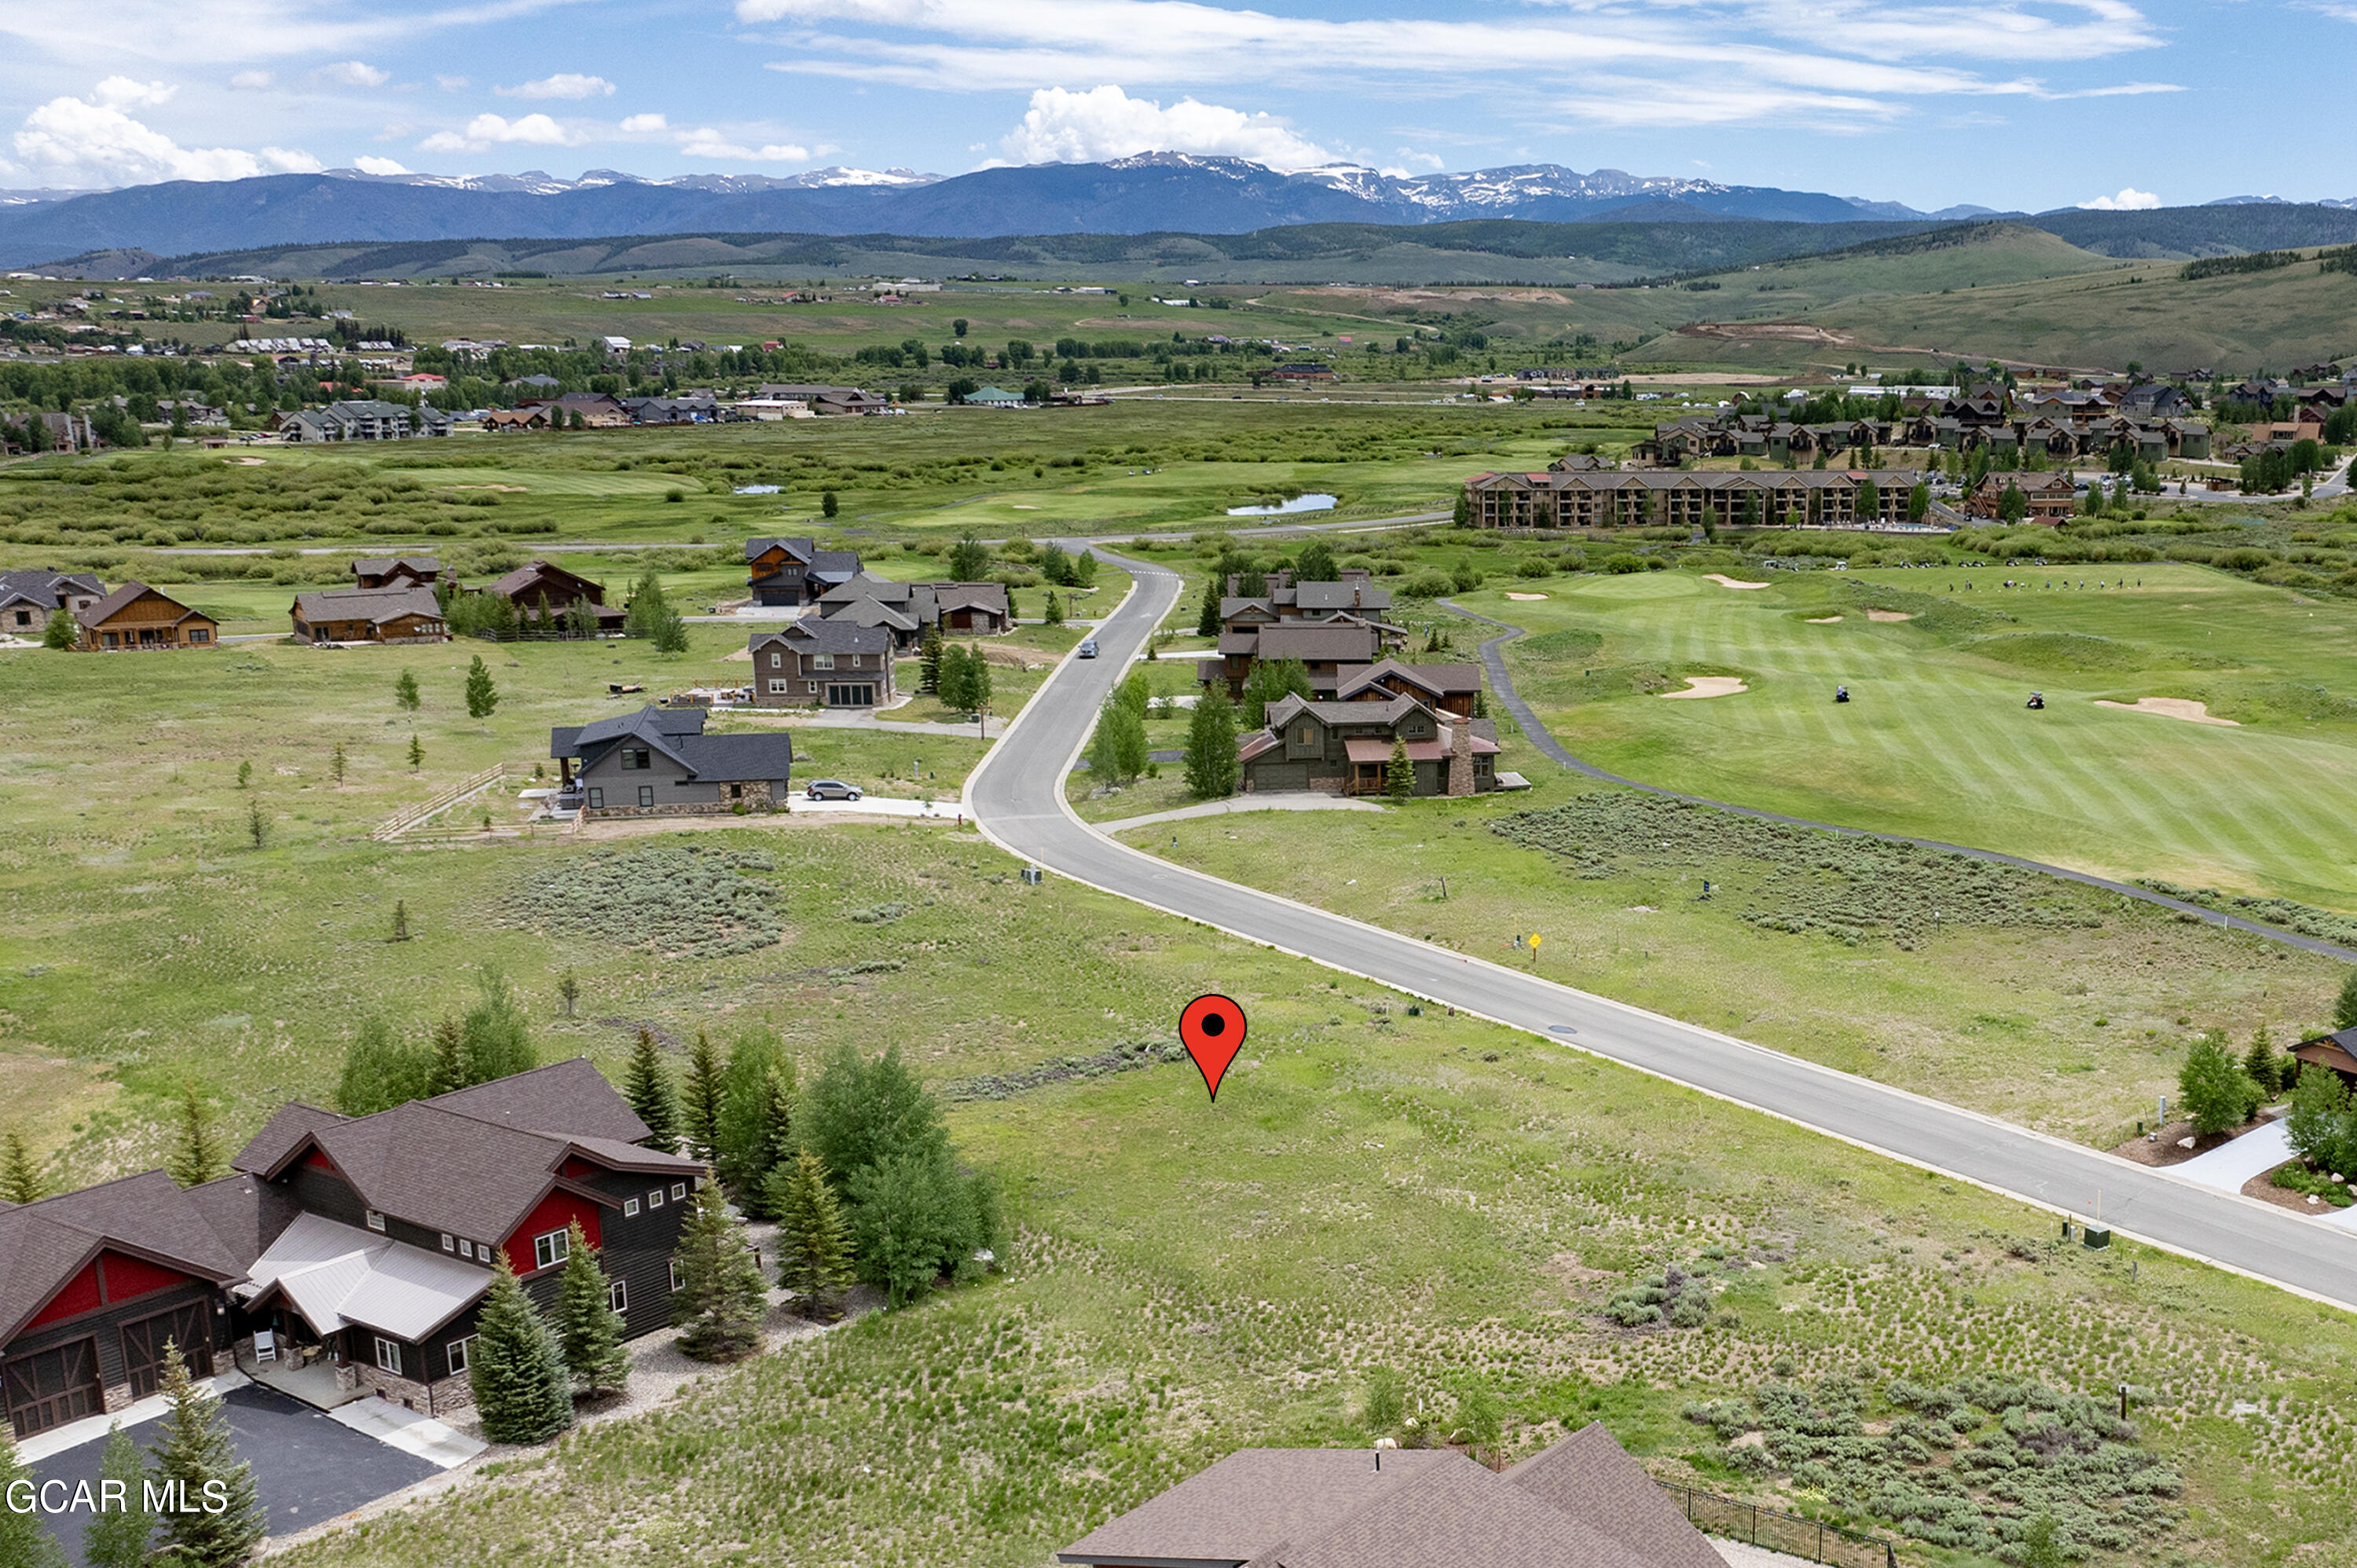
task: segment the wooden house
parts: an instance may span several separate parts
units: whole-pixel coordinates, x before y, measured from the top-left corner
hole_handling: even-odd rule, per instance
[[[849,581],[861,571],[859,557],[855,552],[820,550],[811,538],[753,538],[744,543],[750,594],[756,603],[767,607],[794,607],[816,603],[826,592]]]
[[[624,607],[606,605],[603,585],[544,561],[535,559],[489,584],[483,591],[508,598],[516,607],[521,622],[528,628],[544,629],[575,617],[576,607],[587,607],[599,634],[619,634],[628,617]]]
[[[852,619],[807,617],[780,631],[754,632],[748,644],[755,666],[754,700],[761,707],[871,708],[890,703],[895,695],[892,633],[885,628],[862,625]]]
[[[125,582],[109,595],[75,614],[80,631],[76,647],[81,650],[104,650],[202,649],[217,646],[218,622],[136,580]]]
[[[418,585],[431,586],[439,581],[442,567],[437,556],[419,554],[380,558],[362,558],[352,562],[355,588],[393,588]]]
[[[305,642],[408,644],[447,641],[451,637],[441,607],[432,588],[412,585],[395,587],[328,590],[297,594],[290,608],[293,637]]]
[[[1462,796],[1497,789],[1494,759],[1501,749],[1490,721],[1437,714],[1413,696],[1399,695],[1382,702],[1318,702],[1290,695],[1267,706],[1265,730],[1247,737],[1239,748],[1243,791],[1307,791],[1351,796],[1381,795],[1387,791],[1389,765],[1396,744],[1405,744],[1413,771],[1415,796]]]
[[[1476,663],[1407,664],[1386,659],[1361,671],[1342,671],[1336,697],[1341,702],[1383,702],[1397,696],[1411,696],[1437,713],[1472,718],[1480,703],[1482,682],[1481,667]]]

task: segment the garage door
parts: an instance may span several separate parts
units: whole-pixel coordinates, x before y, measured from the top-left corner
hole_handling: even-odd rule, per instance
[[[210,1377],[213,1368],[209,1319],[205,1304],[198,1302],[127,1325],[121,1330],[126,1375],[135,1399],[147,1397],[159,1390],[167,1342],[177,1344],[194,1378]]]
[[[0,1372],[0,1382],[4,1382],[10,1422],[17,1438],[23,1439],[66,1423],[102,1412],[103,1405],[93,1338],[86,1338],[52,1349],[10,1359]]]
[[[1252,787],[1256,791],[1301,791],[1309,789],[1309,762],[1255,764],[1252,770]]]

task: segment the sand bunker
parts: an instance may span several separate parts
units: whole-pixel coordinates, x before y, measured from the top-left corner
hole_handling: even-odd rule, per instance
[[[1517,601],[1544,601],[1551,596],[1545,594],[1514,592],[1509,591],[1505,596],[1508,599]]]
[[[500,483],[485,483],[481,484],[438,486],[437,489],[458,490],[483,490],[513,493],[530,493],[528,487]]]
[[[2209,714],[2204,701],[2146,696],[2134,703],[2125,703],[2108,700],[2096,700],[2095,705],[2120,710],[2157,714],[2186,722],[2230,727],[2241,727],[2238,721]]]
[[[1740,678],[1729,676],[1709,676],[1706,677],[1686,677],[1688,690],[1655,693],[1661,697],[1670,699],[1708,698],[1738,693],[1749,689]]]
[[[1838,624],[1843,618],[1840,615],[1821,618],[1810,618],[1806,623],[1819,625]]]
[[[1914,617],[1912,613],[1898,612],[1878,609],[1869,609],[1867,613],[1869,621],[1878,623],[1895,623],[1911,620]]]
[[[1715,573],[1706,575],[1707,579],[1730,589],[1744,590],[1762,589],[1770,586],[1770,583],[1744,581],[1733,578],[1723,574]]]
[[[222,459],[224,463],[235,466],[264,466],[267,460],[258,456],[234,456]]]

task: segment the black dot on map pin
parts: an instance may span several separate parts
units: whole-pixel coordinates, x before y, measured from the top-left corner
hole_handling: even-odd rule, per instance
[[[1208,993],[1196,998],[1183,1010],[1179,1023],[1180,1039],[1203,1078],[1211,1099],[1214,1102],[1223,1076],[1241,1048],[1247,1033],[1247,1023],[1241,1006],[1224,995]]]

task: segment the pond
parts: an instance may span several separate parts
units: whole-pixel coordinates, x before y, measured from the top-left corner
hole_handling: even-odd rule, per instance
[[[1226,516],[1259,516],[1289,514],[1330,510],[1337,504],[1338,497],[1331,493],[1309,492],[1279,504],[1252,505],[1227,509]]]

